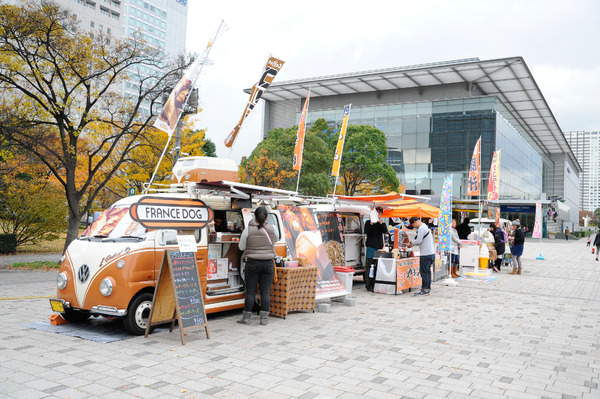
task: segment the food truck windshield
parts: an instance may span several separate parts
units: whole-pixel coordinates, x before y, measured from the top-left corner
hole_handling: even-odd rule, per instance
[[[98,217],[84,232],[80,238],[113,238],[132,237],[145,238],[148,236],[149,230],[140,225],[139,223],[132,220],[129,213],[129,205],[110,208],[101,213]]]

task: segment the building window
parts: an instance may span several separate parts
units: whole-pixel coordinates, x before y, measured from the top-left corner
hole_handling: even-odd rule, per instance
[[[119,13],[111,12],[111,18],[119,20],[118,19],[120,18],[120,14]]]
[[[93,29],[95,27],[95,23],[96,22],[92,21],[91,20],[90,25]]]
[[[86,2],[85,6],[89,8],[94,9],[96,8],[96,4],[95,3],[90,1],[86,1]]]
[[[100,7],[100,13],[104,15],[107,15],[108,17],[109,13],[108,9],[104,8],[105,7]]]
[[[107,28],[107,33],[110,34],[111,34],[111,28]]]

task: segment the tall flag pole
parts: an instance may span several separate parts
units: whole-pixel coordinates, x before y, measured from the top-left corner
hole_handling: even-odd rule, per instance
[[[181,117],[182,111],[188,99],[188,94],[199,76],[212,48],[214,43],[222,32],[228,29],[227,24],[222,20],[215,34],[209,41],[202,55],[197,57],[188,69],[170,94],[153,126],[167,133],[168,139],[154,171],[147,186],[149,188],[158,170],[176,126]]]
[[[469,171],[467,191],[467,196],[478,196],[478,205],[479,211],[478,216],[479,222],[481,219],[482,209],[481,205],[480,192],[480,180],[481,176],[480,169],[481,145],[481,136],[480,136],[474,148]]]
[[[499,150],[494,152],[491,164],[488,185],[488,190],[487,197],[488,201],[491,200],[499,200],[499,182],[500,162],[500,158],[501,150]]]
[[[169,96],[154,124],[155,127],[167,133],[171,137],[181,116],[183,108],[187,101],[189,92],[199,76],[215,41],[219,35],[223,27],[227,28],[222,20],[214,36],[209,41],[202,55],[198,56],[179,81]]]
[[[303,150],[305,138],[305,129],[306,115],[308,111],[309,102],[310,96],[310,88],[300,117],[299,124],[295,146],[293,161],[293,170],[298,170],[298,174],[296,192],[298,192],[299,186],[300,175],[302,166],[303,158]]]
[[[542,229],[542,206],[541,201],[537,201],[536,204],[536,211],[534,229],[533,228],[532,238],[538,238],[540,239],[540,243],[541,245]],[[542,254],[540,249],[540,255],[535,259],[540,260],[544,260],[544,258]]]
[[[341,163],[343,149],[347,127],[347,124],[351,107],[351,104],[349,104],[344,107],[344,115],[342,123],[334,157],[332,171],[331,175],[336,177],[335,181],[334,188],[333,196],[335,196]]]
[[[243,113],[241,119],[224,141],[226,147],[231,148],[235,140],[244,121],[249,115],[260,99],[264,94],[285,62],[274,57],[270,56],[264,68],[260,79],[253,87],[247,104],[246,105]]]
[[[447,277],[445,280],[445,284],[450,285],[456,285],[457,283],[451,278],[449,270],[450,266],[450,262],[447,255],[451,250],[451,240],[452,206],[452,184],[453,174],[445,178],[442,189],[440,200],[440,206],[438,228],[438,248],[441,252],[446,251],[446,256],[448,268],[447,273]]]

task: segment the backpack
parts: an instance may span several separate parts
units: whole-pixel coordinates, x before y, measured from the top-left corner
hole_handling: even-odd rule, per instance
[[[502,234],[502,243],[507,243],[508,241],[508,234],[503,229],[499,228],[498,228]]]

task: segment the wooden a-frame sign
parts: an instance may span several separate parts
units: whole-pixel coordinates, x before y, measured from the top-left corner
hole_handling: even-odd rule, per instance
[[[204,327],[208,339],[210,338],[197,265],[194,252],[176,252],[167,250],[164,254],[148,320],[145,336],[147,339],[152,327],[160,324],[171,323],[169,332],[173,332],[175,321],[178,322],[182,344],[185,345],[184,331]]]

